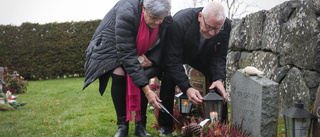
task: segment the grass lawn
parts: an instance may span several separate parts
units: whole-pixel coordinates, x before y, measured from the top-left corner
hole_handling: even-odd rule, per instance
[[[84,80],[84,78],[68,78],[66,79],[59,79],[40,81],[29,81],[28,90],[26,94],[19,94],[17,100],[19,102],[25,102],[27,104],[12,111],[0,111],[0,136],[49,136],[113,136],[117,132],[116,115],[113,104],[110,91],[110,86],[109,84],[102,98],[98,90],[98,80],[82,91]],[[151,121],[156,122],[155,117],[152,112],[148,111],[147,117],[148,115],[147,131],[154,136],[158,135],[157,129],[151,127]],[[134,136],[134,123],[130,121],[130,127],[129,136]]]
[[[0,137],[25,136],[94,136],[98,137],[103,136],[112,137],[117,132],[116,115],[113,104],[110,91],[110,81],[105,93],[102,97],[98,91],[98,80],[93,83],[82,92],[82,87],[84,82],[84,78],[68,78],[66,79],[59,79],[40,81],[29,81],[28,90],[26,94],[19,94],[17,100],[19,102],[25,102],[27,104],[12,111],[0,111]],[[152,127],[152,122],[156,122],[155,116],[149,109],[147,115],[148,116],[147,131],[154,136],[158,136],[158,132],[156,128]],[[283,136],[283,120],[279,119],[278,136]],[[132,137],[134,132],[134,122],[130,122],[129,137]]]

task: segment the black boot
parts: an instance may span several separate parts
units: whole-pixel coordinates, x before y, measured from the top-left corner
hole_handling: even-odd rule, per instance
[[[141,116],[141,120],[140,121],[135,123],[135,130],[134,134],[135,136],[144,137],[151,137],[151,133],[150,135],[146,130],[146,118],[148,117],[144,116]]]
[[[119,118],[118,116],[118,123],[117,121],[118,126],[118,130],[115,136],[113,137],[126,137],[128,134],[129,126],[129,122],[126,122],[126,118],[121,117]]]

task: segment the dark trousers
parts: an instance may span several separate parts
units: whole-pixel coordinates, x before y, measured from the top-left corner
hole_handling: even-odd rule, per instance
[[[172,115],[173,113],[174,97],[175,93],[175,89],[176,85],[171,76],[166,73],[165,73],[163,77],[161,82],[160,93],[160,100],[162,100],[162,103],[167,109]],[[158,122],[161,127],[166,126],[172,126],[173,124],[173,119],[171,116],[164,112],[159,111],[159,113]]]
[[[112,79],[111,94],[113,101],[114,106],[116,110],[117,116],[118,117],[126,117],[126,76],[123,76],[112,74]],[[145,96],[144,92],[140,89],[141,93],[140,92],[141,98],[141,116],[146,116],[147,105],[148,101],[146,97]]]
[[[160,95],[160,99],[162,100],[162,104],[166,107],[171,114],[173,114],[173,107],[174,103],[175,89],[176,85],[174,81],[171,76],[167,73],[165,71],[163,78],[161,82]],[[159,111],[159,118],[158,120],[159,124],[161,127],[166,126],[173,126],[173,118],[169,117],[171,116],[164,112]],[[225,122],[227,119],[228,114],[228,110],[227,103],[226,103],[223,105],[221,122]],[[211,84],[212,82],[210,79],[209,82],[210,80],[208,88]],[[202,72],[204,75],[209,73],[204,73]],[[221,95],[220,93],[217,94]]]

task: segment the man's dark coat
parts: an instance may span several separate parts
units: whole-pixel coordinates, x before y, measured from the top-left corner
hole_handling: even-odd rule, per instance
[[[165,72],[169,73],[173,79],[180,89],[184,92],[191,87],[187,76],[184,69],[183,64],[187,64],[198,70],[204,74],[207,79],[211,82],[221,79],[222,80],[226,80],[226,59],[228,48],[228,44],[230,36],[231,26],[231,22],[227,17],[224,25],[224,29],[212,38],[205,40],[204,45],[200,48],[199,44],[200,38],[200,25],[198,19],[199,12],[201,12],[203,8],[190,8],[182,10],[175,14],[173,18],[174,20],[168,28],[168,32],[166,38],[166,45],[164,59],[164,65]]]
[[[140,22],[142,10],[143,0],[120,0],[106,15],[99,25],[93,36],[93,37],[86,51],[85,76],[85,81],[83,89],[84,89],[98,78],[100,83],[99,92],[103,95],[112,71],[116,68],[122,66],[131,78],[136,87],[143,87],[149,83],[148,78],[155,76],[154,72],[155,67],[143,69],[137,59],[136,38]],[[162,56],[162,51],[163,47],[161,41],[160,44],[149,50],[146,54],[147,58],[152,61],[154,66],[160,65],[160,59]],[[171,16],[167,16],[159,28],[158,34],[164,34],[165,29],[172,20]],[[163,35],[161,35],[159,40],[162,40]]]

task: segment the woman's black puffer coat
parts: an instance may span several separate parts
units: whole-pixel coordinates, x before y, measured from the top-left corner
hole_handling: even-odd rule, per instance
[[[111,74],[114,69],[122,65],[122,66],[131,78],[136,87],[143,87],[149,83],[148,79],[156,74],[154,74],[155,67],[143,69],[137,59],[136,38],[140,22],[142,10],[143,0],[120,0],[107,14],[101,22],[96,30],[90,43],[86,51],[86,61],[84,66],[85,70],[85,81],[83,89],[84,89],[98,78],[100,83],[99,90],[102,96],[104,92]],[[153,66],[159,66],[160,60],[162,53],[163,46],[161,41],[164,36],[165,30],[172,20],[172,16],[167,16],[159,27],[158,36],[160,33],[160,44],[149,50],[146,54],[147,58],[153,62]]]

